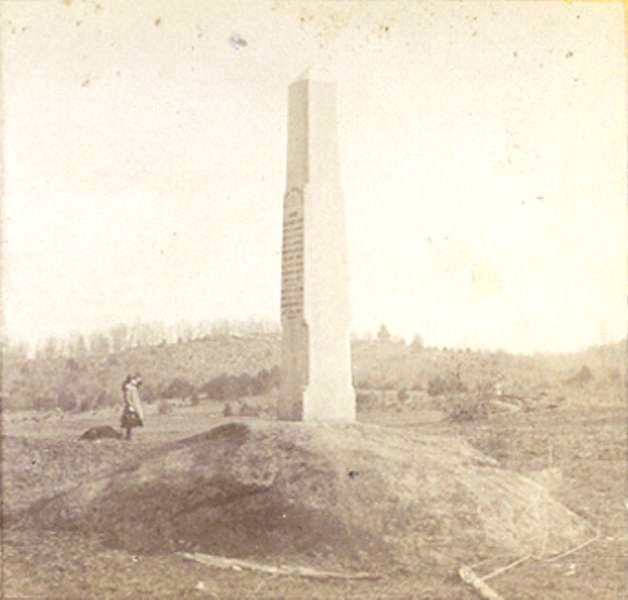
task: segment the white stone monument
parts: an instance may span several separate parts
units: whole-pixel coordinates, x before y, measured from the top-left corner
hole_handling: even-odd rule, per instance
[[[282,348],[281,382],[277,416],[284,420],[325,421],[355,421],[355,394],[352,384],[347,256],[344,205],[339,178],[336,123],[336,83],[310,70],[289,86],[287,170],[287,184],[284,198],[281,302]]]

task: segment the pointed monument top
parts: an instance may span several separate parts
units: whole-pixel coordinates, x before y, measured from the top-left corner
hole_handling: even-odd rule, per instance
[[[316,64],[317,65],[310,65],[295,81],[307,80],[314,81],[335,82],[336,78],[330,67]]]

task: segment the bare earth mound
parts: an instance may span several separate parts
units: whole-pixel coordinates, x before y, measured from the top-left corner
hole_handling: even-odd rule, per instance
[[[458,565],[491,556],[551,556],[583,541],[591,533],[587,523],[552,499],[543,486],[513,472],[506,471],[459,439],[420,435],[406,430],[360,424],[340,425],[244,420],[229,420],[202,434],[169,444],[111,474],[88,481],[70,491],[34,504],[25,518],[30,525],[52,529],[62,529],[104,534],[111,544],[141,553],[191,549],[211,554],[269,561],[289,560],[301,563],[372,567],[395,563],[412,565],[414,569],[431,565]]]

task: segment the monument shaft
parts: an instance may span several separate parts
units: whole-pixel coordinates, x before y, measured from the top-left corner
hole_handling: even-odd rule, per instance
[[[323,420],[350,421],[355,419],[355,394],[352,386],[347,256],[344,205],[339,179],[336,126],[335,83],[306,78],[293,83],[289,89],[287,184],[284,198],[281,301],[282,347],[281,383],[278,416],[285,420]]]

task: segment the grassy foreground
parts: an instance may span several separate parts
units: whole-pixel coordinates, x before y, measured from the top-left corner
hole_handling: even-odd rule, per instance
[[[69,600],[88,598],[399,598],[470,599],[478,596],[458,580],[455,571],[436,579],[418,563],[415,570],[394,571],[381,564],[382,579],[377,582],[314,581],[301,578],[212,569],[171,554],[137,556],[108,547],[99,537],[44,530],[27,530],[16,527],[11,517],[38,499],[58,493],[95,474],[123,464],[130,453],[139,456],[162,443],[208,429],[218,417],[219,405],[205,404],[195,407],[178,407],[171,415],[148,414],[147,427],[129,444],[115,440],[91,443],[75,441],[89,425],[116,424],[117,414],[112,410],[92,414],[42,418],[42,414],[8,413],[4,415],[3,460],[3,495],[6,520],[3,542],[3,590],[5,598],[61,598]],[[554,562],[529,561],[490,580],[491,586],[505,598],[532,599],[618,598],[624,596],[624,567],[628,552],[624,521],[624,495],[626,448],[624,408],[608,406],[597,408],[593,402],[585,409],[566,408],[502,414],[483,422],[459,423],[422,421],[418,415],[414,426],[430,434],[459,435],[508,468],[527,474],[551,467],[560,471],[562,480],[555,494],[567,507],[599,527],[599,539],[585,548]],[[362,420],[406,426],[393,415],[374,411],[361,415]],[[478,574],[485,575],[518,557],[497,557],[477,567]]]

